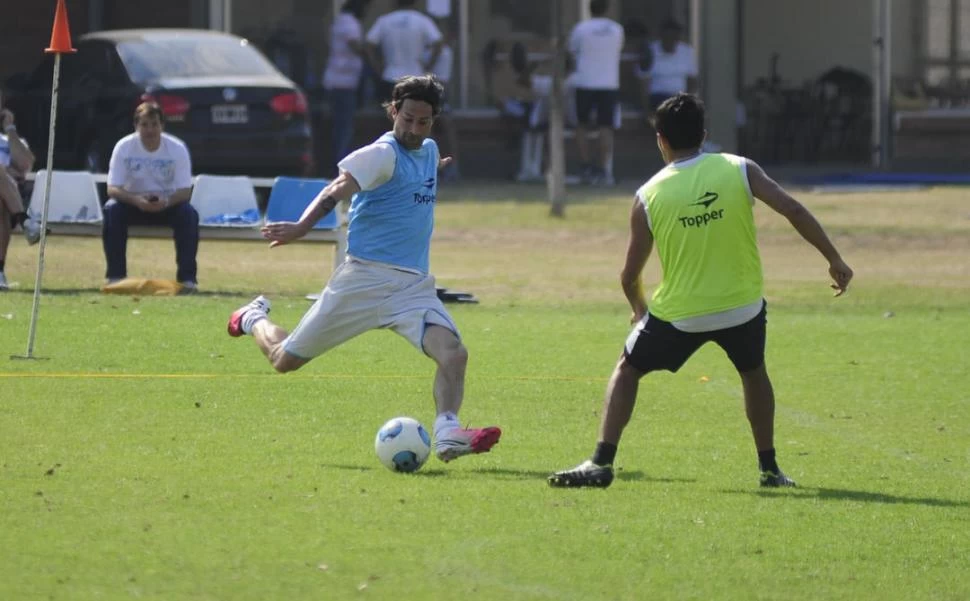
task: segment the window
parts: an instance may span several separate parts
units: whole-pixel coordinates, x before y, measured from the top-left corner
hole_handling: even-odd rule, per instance
[[[970,0],[923,0],[923,22],[922,74],[927,85],[954,90],[967,87],[970,70]]]

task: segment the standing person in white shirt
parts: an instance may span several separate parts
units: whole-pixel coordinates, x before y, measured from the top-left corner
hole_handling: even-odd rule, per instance
[[[637,71],[643,82],[642,93],[651,123],[658,106],[668,98],[681,93],[696,93],[697,89],[698,66],[694,49],[688,44],[681,41],[682,27],[676,20],[668,19],[662,24],[660,39],[650,44],[653,60],[649,71]]]
[[[0,291],[7,290],[8,286],[5,274],[5,260],[14,227],[20,225],[23,229],[28,245],[38,243],[40,236],[40,225],[34,220],[28,218],[18,183],[33,166],[35,158],[24,140],[19,137],[15,123],[14,114],[5,108],[0,111],[0,126],[3,132],[0,136]],[[2,106],[2,97],[0,97],[0,106]]]
[[[381,74],[381,81],[377,87],[377,96],[380,102],[388,100],[396,82],[403,77],[427,74],[437,61],[442,48],[443,35],[430,17],[412,8],[417,0],[398,0],[398,9],[378,18],[366,35],[367,55],[375,72]],[[430,52],[426,56],[425,51],[430,47]]]
[[[348,154],[354,130],[354,116],[357,106],[357,96],[363,65],[363,32],[360,20],[366,11],[371,0],[346,0],[331,27],[329,52],[323,78],[323,83],[331,109],[331,172],[337,174],[336,164]]]
[[[573,29],[569,38],[569,49],[576,66],[572,78],[575,88],[575,101],[577,122],[576,133],[577,149],[584,166],[583,178],[588,182],[613,185],[610,164],[613,144],[613,133],[618,115],[619,68],[625,33],[621,25],[605,16],[609,6],[609,0],[590,0],[591,19],[578,23]],[[589,126],[598,126],[599,136],[599,151],[596,161],[592,160],[587,138]],[[593,118],[594,110],[596,115],[595,124]]]
[[[115,146],[110,159],[107,186],[109,200],[104,206],[103,243],[107,266],[106,277],[109,284],[127,278],[126,251],[129,225],[163,225],[173,228],[176,252],[177,280],[183,285],[182,292],[191,293],[197,290],[197,254],[199,239],[199,214],[189,203],[192,189],[191,162],[189,152],[185,144],[174,136],[163,132],[163,116],[160,106],[153,102],[144,102],[137,107],[134,114],[135,132],[121,139]]]

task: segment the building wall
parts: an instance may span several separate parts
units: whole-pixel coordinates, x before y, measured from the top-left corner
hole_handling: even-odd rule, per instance
[[[167,0],[163,2],[152,3],[149,10],[145,3],[129,0],[100,0],[102,7],[102,29],[142,28],[149,27],[188,27],[192,22],[193,12],[191,6],[192,0]]]
[[[872,70],[873,0],[814,0],[807,2],[768,0],[744,0],[742,85],[751,86],[760,78],[769,78],[772,56],[778,54],[778,73],[784,85],[797,86],[815,78],[834,66],[848,67],[870,75]],[[892,1],[892,34],[893,74],[909,76],[915,75],[917,52],[914,46],[916,17],[916,1]]]
[[[16,18],[0,18],[0,80],[4,80],[13,74],[33,69],[43,58],[43,51],[49,45],[54,16],[54,2],[45,2],[36,1],[16,3]],[[88,31],[88,0],[67,0],[65,5],[67,10],[72,39]]]

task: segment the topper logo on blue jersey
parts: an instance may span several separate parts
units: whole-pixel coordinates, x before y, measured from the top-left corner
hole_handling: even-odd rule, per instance
[[[414,204],[427,204],[436,202],[436,196],[434,193],[428,194],[422,194],[416,191],[413,195]],[[436,180],[432,177],[425,180],[422,186],[430,190],[434,189]]]

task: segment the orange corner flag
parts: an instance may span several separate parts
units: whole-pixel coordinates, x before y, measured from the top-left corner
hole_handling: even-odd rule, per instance
[[[50,45],[45,51],[47,53],[73,53],[77,51],[72,45],[67,13],[64,0],[58,0],[54,20]]]

